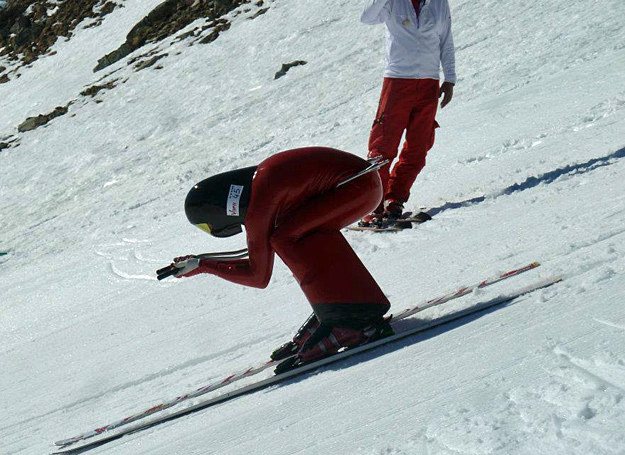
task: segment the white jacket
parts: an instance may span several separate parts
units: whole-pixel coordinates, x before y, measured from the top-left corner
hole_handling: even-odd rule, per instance
[[[439,79],[440,66],[442,65],[445,81],[456,83],[455,64],[455,56],[451,25],[451,18],[449,5],[447,0],[423,0],[418,21],[415,9],[410,0],[368,0],[369,5],[365,9],[361,16],[361,22],[371,25],[386,23],[386,64],[384,76],[394,78]]]

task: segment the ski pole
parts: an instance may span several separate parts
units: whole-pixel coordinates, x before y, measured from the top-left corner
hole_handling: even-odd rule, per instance
[[[389,163],[389,159],[384,160],[380,160],[380,157],[377,157],[369,161],[372,163],[366,168],[356,174],[352,175],[352,176],[345,179],[337,184],[336,187],[337,188],[363,175],[371,172],[380,168],[386,164]]]
[[[245,258],[248,254],[247,248],[234,251],[221,252],[205,253],[197,255],[194,255],[190,258],[203,259],[220,260],[225,261]],[[168,277],[175,275],[181,268],[172,263],[171,265],[167,266],[156,271],[158,281],[160,281]]]

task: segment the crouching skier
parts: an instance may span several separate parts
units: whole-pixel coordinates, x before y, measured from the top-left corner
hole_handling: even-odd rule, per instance
[[[188,193],[185,203],[186,215],[191,223],[215,237],[227,237],[240,233],[245,224],[249,259],[229,260],[213,260],[187,256],[175,258],[172,267],[177,267],[176,277],[188,277],[203,273],[212,274],[239,284],[261,288],[267,287],[272,272],[275,252],[290,269],[314,310],[293,339],[273,352],[272,360],[290,359],[282,363],[276,371],[280,372],[334,353],[344,347],[352,347],[393,334],[392,328],[383,317],[390,307],[390,303],[374,279],[339,231],[378,207],[382,197],[382,186],[378,172],[368,172],[337,187],[339,183],[366,169],[370,163],[349,153],[329,148],[310,147],[280,152],[255,166],[219,174],[197,183]]]

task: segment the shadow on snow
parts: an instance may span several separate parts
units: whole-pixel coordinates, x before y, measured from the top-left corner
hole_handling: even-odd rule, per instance
[[[305,380],[318,372],[330,370],[339,371],[350,367],[385,355],[433,338],[471,323],[489,314],[514,304],[519,301],[519,297],[506,302],[491,306],[487,306],[483,309],[453,319],[435,326],[413,334],[365,352],[356,354],[352,357],[345,358],[302,374],[291,379],[288,379],[273,386],[276,389]],[[423,325],[423,321],[417,317],[412,317],[399,321],[394,327],[400,332],[407,331],[417,327]],[[473,307],[484,305],[490,302],[483,302],[470,306]],[[466,310],[460,310],[456,313],[462,313]],[[453,312],[449,316],[453,316]]]
[[[514,184],[490,196],[479,196],[459,202],[449,202],[437,207],[430,208],[425,211],[432,216],[448,210],[451,210],[481,203],[488,199],[492,199],[504,195],[508,195],[534,188],[541,184],[549,184],[561,177],[579,175],[589,172],[602,167],[611,165],[615,163],[617,159],[625,158],[625,147],[617,151],[603,157],[591,159],[585,162],[570,165],[562,167],[535,177],[534,176],[527,178],[524,182]]]

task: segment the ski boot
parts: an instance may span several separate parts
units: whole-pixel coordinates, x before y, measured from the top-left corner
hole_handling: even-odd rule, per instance
[[[318,328],[319,322],[314,312],[304,323],[300,328],[292,340],[284,344],[273,351],[270,357],[272,361],[281,360],[293,356],[300,350],[302,346]]]
[[[384,211],[380,207],[373,212],[368,215],[364,216],[358,223],[358,227],[369,227],[380,228],[385,227]]]
[[[403,203],[391,199],[386,202],[386,206],[384,212],[384,217],[388,219],[391,223],[401,219],[404,209]]]
[[[383,338],[395,334],[388,321],[384,318],[380,318],[364,328],[360,329],[354,329],[346,327],[338,327],[325,324],[320,324],[313,334],[303,344],[296,355],[287,359],[276,367],[275,373],[278,374],[291,370],[300,366],[334,354],[344,348],[351,348]]]

